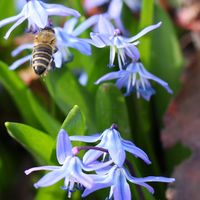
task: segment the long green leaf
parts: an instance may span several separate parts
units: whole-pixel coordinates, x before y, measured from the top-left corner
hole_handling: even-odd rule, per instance
[[[0,63],[0,81],[4,86],[7,90],[16,104],[17,107],[24,120],[31,125],[33,125],[36,127],[43,127],[45,131],[47,131],[49,134],[56,135],[60,125],[55,119],[51,117],[47,111],[41,106],[39,102],[32,93],[29,89],[18,76],[14,71],[9,70],[7,65],[5,63],[1,62]]]
[[[55,148],[55,142],[52,137],[39,130],[29,126],[22,124],[18,123],[6,122],[5,125],[11,137],[12,137],[25,147],[34,157],[35,159],[41,163],[50,164],[56,163],[55,158],[55,156],[53,151]]]
[[[46,85],[50,94],[58,106],[65,115],[75,104],[79,106],[85,117],[87,121],[86,122],[88,126],[89,131],[91,131],[95,129],[93,107],[93,99],[91,95],[87,92],[85,88],[81,86],[71,72],[65,67],[63,67],[63,68],[52,73],[49,73],[48,77],[46,79]]]
[[[70,135],[78,134],[79,135],[84,134],[84,133],[86,129],[85,119],[78,106],[76,104],[70,111],[64,121],[61,127],[62,128],[66,130]]]
[[[178,40],[172,23],[169,17],[165,11],[161,7],[157,6],[155,10],[155,19],[163,22],[162,26],[157,30],[155,32],[153,36],[152,50],[151,71],[156,75],[163,79],[168,83],[175,93],[177,92],[180,87],[180,75],[182,70],[183,64],[183,58]],[[157,92],[154,98],[155,100],[156,111],[155,115],[156,115],[158,120],[161,121],[162,117],[171,98],[171,97],[161,86],[155,85],[156,90]]]
[[[124,97],[118,89],[113,84],[109,83],[103,83],[99,88],[96,95],[96,115],[98,127],[99,130],[103,130],[110,127],[113,124],[111,123],[115,123],[119,126],[119,130],[128,138],[130,138],[130,127],[129,123],[128,114]]]

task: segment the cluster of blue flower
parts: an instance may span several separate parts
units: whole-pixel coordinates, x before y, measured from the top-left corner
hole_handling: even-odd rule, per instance
[[[108,10],[106,13],[95,15],[86,20],[78,26],[76,26],[80,15],[78,11],[66,7],[62,5],[45,3],[38,0],[28,0],[22,10],[17,16],[11,17],[0,21],[0,27],[9,23],[16,22],[5,35],[6,40],[12,31],[19,25],[27,19],[28,21],[28,31],[35,33],[46,27],[52,26],[49,16],[54,15],[66,16],[70,15],[74,16],[66,22],[63,27],[54,27],[56,38],[57,51],[54,55],[55,65],[59,69],[62,65],[62,63],[70,61],[72,56],[68,48],[74,48],[86,55],[91,55],[91,45],[99,48],[110,47],[109,67],[114,67],[116,53],[119,70],[105,75],[95,82],[97,84],[108,80],[117,79],[116,84],[118,88],[126,87],[126,96],[135,91],[138,97],[142,97],[148,101],[155,92],[148,80],[153,80],[160,84],[170,93],[172,92],[167,83],[152,74],[146,70],[140,60],[140,56],[139,51],[136,46],[139,42],[137,41],[140,37],[153,30],[159,27],[161,23],[150,26],[144,29],[136,35],[132,37],[126,37],[122,35],[127,33],[121,20],[122,0],[87,0],[85,3],[85,8],[90,9],[96,6],[99,6],[105,3],[109,3]],[[122,139],[117,127],[114,123],[110,128],[105,130],[102,134],[98,134],[91,136],[74,136],[68,137],[67,132],[63,129],[58,133],[56,150],[58,163],[62,166],[49,166],[35,167],[25,171],[27,175],[34,171],[43,170],[50,170],[51,172],[47,174],[36,183],[34,184],[35,188],[49,186],[64,178],[64,190],[68,190],[68,197],[70,197],[75,188],[83,189],[82,198],[97,190],[104,188],[110,187],[110,192],[107,199],[124,199],[131,200],[131,192],[127,180],[132,183],[146,187],[149,192],[154,193],[153,188],[145,182],[173,182],[174,178],[156,177],[151,176],[142,178],[134,177],[126,159],[126,151],[141,159],[147,164],[151,164],[147,154],[130,141]],[[73,141],[81,141],[89,143],[100,141],[97,146],[90,146],[72,147],[70,140]],[[13,57],[25,49],[33,49],[34,43],[29,43],[20,46],[12,52]],[[15,69],[25,62],[31,59],[31,54],[18,60],[11,65],[10,69]],[[123,0],[132,11],[139,8],[139,1],[129,0]],[[91,39],[86,39],[78,38],[79,35],[93,25],[93,31],[90,35]],[[77,156],[80,150],[88,150],[84,155],[82,160]],[[112,20],[116,23],[113,26]]]

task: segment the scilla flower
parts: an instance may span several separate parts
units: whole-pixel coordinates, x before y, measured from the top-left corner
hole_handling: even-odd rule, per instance
[[[71,143],[67,134],[63,129],[61,129],[58,135],[57,140],[56,152],[57,158],[58,161],[61,166],[47,166],[35,167],[27,170],[24,172],[28,175],[34,171],[44,170],[48,170],[52,171],[48,173],[43,177],[36,183],[34,184],[35,188],[44,187],[52,185],[64,178],[64,185],[63,189],[69,190],[68,191],[68,196],[70,199],[72,193],[75,186],[75,184],[80,184],[86,188],[91,188],[93,183],[93,179],[88,175],[83,172],[82,170],[86,170],[87,171],[88,169],[77,156],[75,156],[76,151],[75,153],[72,148]]]
[[[124,95],[129,95],[132,91],[136,92],[138,99],[141,95],[145,100],[150,100],[150,98],[155,92],[150,83],[149,80],[152,80],[156,82],[162,86],[171,94],[173,93],[172,91],[166,82],[162,80],[150,73],[146,70],[141,62],[139,62],[133,63],[133,62],[128,65],[126,69],[114,72],[109,73],[103,76],[95,82],[98,84],[108,80],[117,79],[116,84],[119,89],[123,88],[121,87],[126,87],[126,94]]]
[[[106,14],[110,15],[109,16],[109,18],[113,19],[118,29],[119,28],[123,33],[127,33],[127,32],[124,27],[123,23],[121,19],[123,4],[124,2],[133,12],[139,10],[141,5],[141,0],[86,0],[84,6],[86,10],[89,10],[95,7],[98,7],[103,5],[107,3],[109,3],[108,8]]]
[[[134,145],[131,141],[125,140],[121,138],[120,134],[116,128],[116,125],[112,125],[111,128],[107,129],[100,135],[98,134],[90,136],[70,136],[70,140],[75,141],[94,142],[100,141],[100,143],[95,147],[102,148],[108,150],[109,155],[113,161],[113,162],[119,166],[123,166],[126,156],[125,151],[127,151],[132,154],[136,157],[138,157],[142,159],[148,164],[152,163],[151,162],[145,152],[139,148]],[[90,164],[97,160],[98,158],[104,154],[106,154],[101,151],[97,151],[92,149],[88,151],[84,154],[83,161],[86,164]]]
[[[68,8],[62,5],[57,4],[53,4],[43,3],[42,1],[36,0],[28,0],[26,4],[24,6],[22,10],[18,15],[4,19],[0,21],[0,28],[5,25],[10,23],[15,22],[13,26],[8,30],[4,38],[7,39],[12,31],[23,22],[27,19],[28,21],[28,29],[33,32],[37,32],[40,28],[44,28],[49,25],[48,15],[49,16],[53,15],[66,16],[71,15],[77,17],[81,16],[80,15],[78,11]]]
[[[132,37],[128,38],[122,36],[120,31],[118,30],[120,29],[115,29],[111,22],[108,20],[102,15],[99,19],[98,26],[98,32],[96,33],[91,33],[90,35],[92,40],[92,44],[95,46],[99,48],[103,48],[108,46],[110,47],[110,51],[109,66],[110,67],[114,66],[114,62],[116,53],[117,53],[119,67],[122,71],[124,65],[131,59],[134,62],[138,60],[140,56],[139,52],[136,46],[139,42],[137,40],[144,35],[153,30],[157,28],[161,25],[161,22],[158,23],[154,25],[147,27],[140,32],[136,35]]]
[[[127,181],[145,187],[149,192],[154,193],[154,189],[149,185],[145,182],[161,182],[170,183],[175,181],[175,178],[157,177],[151,176],[142,178],[132,177],[128,171],[128,170],[123,167],[118,167],[117,165],[113,165],[115,166],[109,168],[107,172],[105,170],[105,174],[93,175],[90,176],[93,178],[94,183],[92,187],[90,188],[86,188],[81,197],[85,197],[95,191],[105,188],[110,187],[110,191],[109,195],[106,199],[123,200],[131,200],[131,192],[130,187]]]

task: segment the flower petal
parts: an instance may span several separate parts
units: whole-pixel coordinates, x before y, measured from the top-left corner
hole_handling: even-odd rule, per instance
[[[34,185],[35,188],[44,187],[52,185],[60,180],[65,177],[65,175],[64,171],[59,169],[60,170],[55,170],[51,172],[48,173],[44,176],[36,183]]]
[[[17,22],[13,24],[7,32],[4,37],[5,39],[9,39],[8,38],[13,30],[18,26],[24,21],[25,21],[26,18],[22,17],[17,21]]]
[[[115,19],[121,17],[122,8],[123,2],[122,0],[112,0],[110,3],[108,10],[108,12],[112,19]]]
[[[110,21],[103,15],[101,15],[99,16],[98,27],[98,31],[100,34],[104,34],[113,35],[114,33],[115,28],[114,27]]]
[[[168,85],[168,83],[157,77],[150,73],[145,69],[141,63],[138,63],[138,71],[142,77],[143,76],[145,78],[150,79],[155,81],[161,85],[171,94],[173,93],[173,92]]]
[[[97,24],[99,17],[99,15],[94,15],[90,17],[83,22],[76,28],[75,29],[73,32],[73,35],[76,36],[80,35],[81,33],[90,27],[96,24]]]
[[[122,77],[128,73],[124,70],[119,70],[121,71],[113,72],[106,74],[100,78],[94,83],[97,84],[98,84],[105,81],[116,79]]]
[[[112,45],[110,38],[109,40],[109,35],[96,33],[91,32],[93,33],[90,33],[90,36],[93,42],[92,44],[97,47],[100,48],[102,48],[106,46]]]
[[[73,18],[69,19],[69,20],[65,22],[63,29],[64,29],[66,33],[71,34],[72,34],[73,31],[78,21],[78,19],[76,18]]]
[[[27,170],[25,170],[25,174],[28,175],[31,173],[35,171],[46,170],[57,170],[61,168],[58,166],[41,166],[39,167],[34,167]]]
[[[115,184],[113,188],[114,199],[121,200],[131,200],[131,193],[129,185],[126,180],[126,178],[121,171],[122,170],[118,170],[117,169],[115,177],[116,176],[118,176],[114,178],[116,178]]]
[[[71,156],[72,154],[72,146],[69,138],[66,131],[63,129],[61,129],[58,134],[57,139],[56,151],[57,159],[59,163],[59,164],[63,164],[66,159],[67,156]]]
[[[99,140],[101,136],[100,134],[94,134],[96,135],[86,136],[71,136],[69,137],[71,141],[79,141],[86,142],[90,143],[95,142]]]
[[[120,167],[124,164],[125,158],[125,152],[119,136],[119,132],[118,131],[114,129],[110,129],[110,130],[107,134],[107,141],[106,146],[110,155],[110,156],[115,164],[116,164]]]
[[[132,145],[127,142],[126,143],[124,139],[122,142],[124,149],[132,154],[136,157],[138,157],[142,159],[142,161],[143,159],[145,163],[150,164],[151,164],[151,162],[148,157],[146,153],[142,150],[134,145]]]
[[[30,55],[24,57],[20,59],[19,59],[16,61],[11,65],[9,67],[10,70],[14,70],[19,67],[23,64],[28,61],[30,61],[32,56]]]
[[[126,38],[125,41],[129,43],[130,42],[132,42],[138,39],[149,32],[161,26],[162,22],[160,22],[154,25],[149,26],[145,28],[140,32],[136,35],[130,38]]]
[[[41,2],[41,3],[46,10],[48,14],[49,15],[53,15],[66,16],[71,15],[75,17],[79,17],[81,16],[79,12],[75,10],[62,5],[56,4],[49,4]]]
[[[77,157],[73,157],[71,160],[70,165],[68,171],[71,167],[70,174],[70,175],[74,177],[77,181],[77,182],[82,184],[83,185],[88,188],[91,188],[93,183],[93,181],[91,177],[87,174],[83,173],[81,167],[81,162],[79,158]]]
[[[25,43],[27,44],[23,44],[21,45],[11,52],[11,55],[14,56],[18,55],[20,53],[24,50],[27,49],[32,49],[34,45],[32,44],[34,43]]]
[[[15,21],[17,21],[23,17],[23,13],[22,12],[18,14],[18,15],[7,18],[0,21],[0,28],[6,25],[7,24],[11,23]]]

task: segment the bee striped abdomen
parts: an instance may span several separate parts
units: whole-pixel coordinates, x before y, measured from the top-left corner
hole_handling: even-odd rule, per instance
[[[52,59],[53,51],[52,47],[46,44],[39,44],[41,45],[36,45],[33,50],[32,57],[32,66],[36,74],[41,75],[46,71],[48,70],[49,66],[51,63]]]

